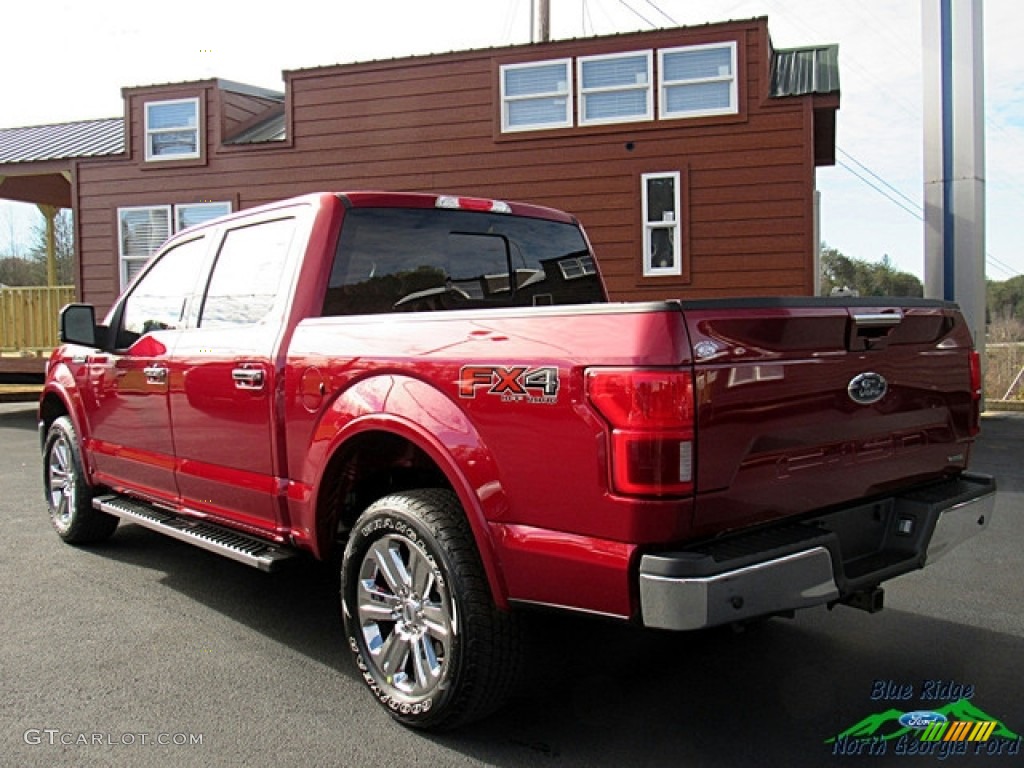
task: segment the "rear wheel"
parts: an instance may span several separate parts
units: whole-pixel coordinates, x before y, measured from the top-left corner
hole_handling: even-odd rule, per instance
[[[369,507],[354,527],[347,545],[342,566],[342,608],[349,644],[367,687],[396,720],[410,726],[435,729],[452,728],[487,715],[502,704],[511,687],[516,669],[518,645],[515,618],[494,605],[469,526],[453,492],[432,489],[410,491],[382,498]]]
[[[119,522],[118,518],[92,508],[92,488],[86,483],[76,431],[69,417],[63,416],[55,420],[48,431],[43,453],[44,465],[44,488],[51,522],[61,539],[72,544],[82,544],[93,543],[107,539],[113,534]]]

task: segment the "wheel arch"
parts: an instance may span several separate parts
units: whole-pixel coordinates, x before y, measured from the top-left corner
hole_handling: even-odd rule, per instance
[[[68,416],[80,441],[84,438],[84,415],[82,411],[80,396],[76,383],[70,371],[63,364],[57,364],[51,371],[40,398],[38,412],[41,450],[46,439],[46,435],[54,421],[63,416]],[[86,472],[91,474],[91,461],[83,445],[79,445]]]
[[[318,557],[330,557],[339,533],[351,528],[362,511],[376,500],[392,492],[422,487],[448,488],[456,494],[467,519],[496,605],[504,609],[508,607],[506,588],[488,522],[500,517],[507,508],[506,496],[499,479],[495,462],[476,429],[457,405],[429,384],[409,377],[389,375],[388,396],[376,402],[365,394],[382,391],[378,382],[363,381],[337,399],[315,430],[320,434],[332,434],[312,493],[315,501],[315,550]]]

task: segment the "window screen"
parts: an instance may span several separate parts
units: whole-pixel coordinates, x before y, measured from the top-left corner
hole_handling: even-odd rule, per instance
[[[696,46],[659,51],[662,91],[660,113],[662,117],[690,117],[738,112],[735,42],[722,45]]]
[[[515,131],[565,127],[572,125],[572,107],[569,59],[531,64],[502,66],[501,75],[502,105],[502,125],[504,131]]]
[[[184,99],[180,100],[146,103],[145,108],[146,138],[146,160],[154,160],[193,158],[200,156],[199,137],[199,99]]]
[[[580,79],[580,125],[650,119],[653,115],[651,91],[651,52],[632,53],[579,59]]]

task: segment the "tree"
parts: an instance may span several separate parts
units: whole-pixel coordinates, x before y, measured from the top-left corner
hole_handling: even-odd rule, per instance
[[[834,289],[840,290],[844,288],[858,292],[862,296],[878,296],[919,297],[923,296],[923,286],[920,280],[914,275],[896,270],[887,254],[878,264],[845,256],[838,250],[823,243],[821,253],[822,295],[831,295]]]
[[[989,323],[998,318],[1024,320],[1024,275],[1020,275],[1001,282],[987,281],[987,307]]]
[[[19,258],[13,257],[0,258],[0,286],[21,286],[44,285],[46,280],[45,266],[34,260]]]
[[[72,215],[70,209],[60,209],[54,219],[54,241],[57,266],[56,283],[60,285],[70,285],[74,283],[74,228]],[[47,268],[47,235],[45,218],[32,227],[32,246],[30,250],[30,256],[33,261],[40,265],[42,278],[40,284],[46,284]]]

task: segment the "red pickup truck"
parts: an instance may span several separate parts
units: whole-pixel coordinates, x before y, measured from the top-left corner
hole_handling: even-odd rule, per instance
[[[608,303],[595,257],[578,222],[567,214],[530,205],[449,196],[355,192],[307,196],[248,210],[184,231],[166,243],[98,326],[91,306],[70,304],[61,314],[62,345],[51,357],[39,412],[45,491],[53,526],[66,542],[83,545],[105,539],[123,519],[267,570],[298,552],[340,560],[342,612],[349,646],[368,688],[398,721],[423,728],[454,727],[497,708],[516,675],[521,608],[531,605],[583,612],[670,630],[690,630],[840,603],[877,611],[883,581],[923,566],[988,523],[994,503],[994,481],[966,470],[979,422],[980,368],[967,328],[954,304],[920,300],[755,299]]]

